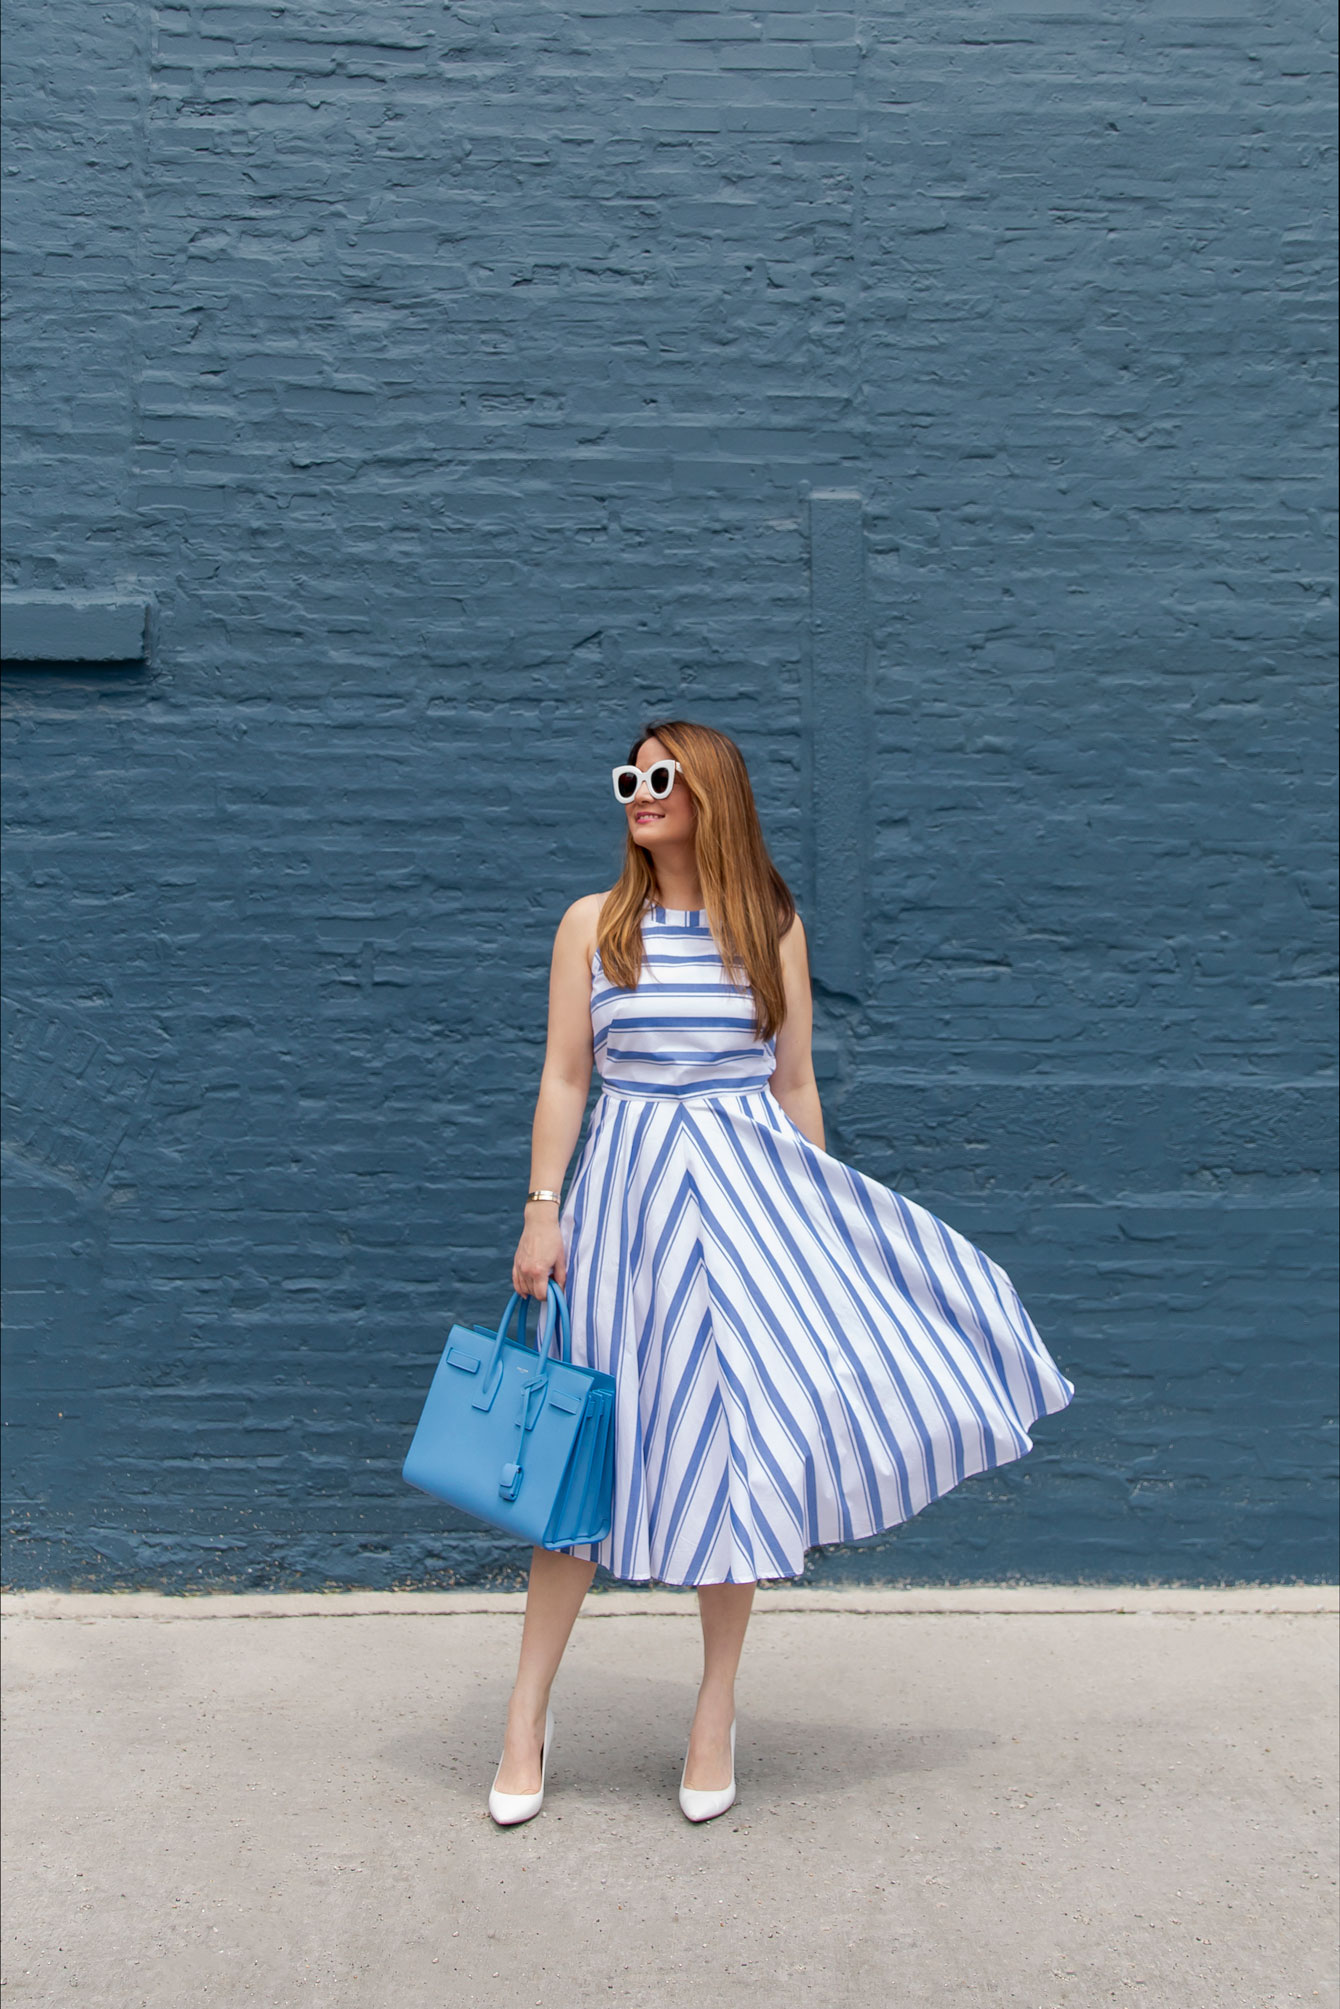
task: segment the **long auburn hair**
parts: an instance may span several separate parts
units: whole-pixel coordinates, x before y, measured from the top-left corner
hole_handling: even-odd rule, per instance
[[[709,727],[679,719],[648,724],[629,751],[630,765],[647,739],[657,738],[681,767],[680,777],[696,805],[695,854],[708,920],[725,968],[739,988],[753,991],[757,1036],[768,1040],[781,1029],[786,1013],[779,943],[797,913],[792,895],[767,852],[743,755],[729,736]],[[636,843],[629,831],[622,874],[603,904],[598,927],[598,951],[605,974],[617,988],[636,988],[643,960],[641,922],[648,906],[659,902],[651,855]]]

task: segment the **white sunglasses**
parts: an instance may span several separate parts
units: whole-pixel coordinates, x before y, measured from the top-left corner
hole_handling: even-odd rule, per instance
[[[667,797],[674,785],[675,776],[683,770],[677,761],[670,759],[657,760],[645,771],[632,764],[617,766],[612,769],[612,778],[615,797],[622,804],[632,803],[644,783],[653,799],[661,800]]]

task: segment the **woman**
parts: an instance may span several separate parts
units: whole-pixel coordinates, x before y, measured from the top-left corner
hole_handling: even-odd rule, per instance
[[[552,1733],[549,1690],[598,1560],[620,1579],[698,1586],[705,1661],[679,1794],[683,1812],[696,1821],[724,1812],[734,1799],[734,1683],[757,1580],[801,1575],[806,1548],[866,1537],[901,1522],[964,1478],[1029,1451],[1028,1426],[1072,1397],[1003,1271],[934,1216],[828,1157],[810,1050],[811,1008],[804,930],[762,839],[744,760],[731,739],[703,726],[675,721],[650,727],[613,779],[628,825],[624,872],[610,893],[580,899],[561,920],[553,950],[547,1051],[534,1121],[530,1193],[512,1275],[515,1290],[543,1299],[551,1277],[568,1288],[575,1360],[617,1378],[612,1530],[600,1544],[533,1552],[520,1661],[489,1811],[504,1825],[538,1812]],[[594,1058],[604,1087],[562,1215],[558,1193],[581,1128]]]

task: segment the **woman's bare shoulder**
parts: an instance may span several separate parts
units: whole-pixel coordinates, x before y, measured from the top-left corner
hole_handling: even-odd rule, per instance
[[[805,952],[806,932],[800,914],[795,912],[780,937],[780,947],[783,955],[803,956]]]
[[[612,888],[605,891],[586,895],[573,902],[566,912],[564,919],[579,918],[584,921],[598,922],[601,910]]]
[[[580,943],[589,950],[594,950],[603,906],[609,895],[608,891],[583,896],[571,904],[565,912],[559,925],[558,936],[560,940]]]

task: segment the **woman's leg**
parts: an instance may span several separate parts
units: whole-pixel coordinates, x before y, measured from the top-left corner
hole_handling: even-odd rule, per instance
[[[735,1714],[734,1685],[756,1587],[753,1583],[702,1585],[698,1593],[704,1652],[704,1670],[689,1742],[684,1783],[690,1790],[709,1791],[725,1788],[731,1779],[730,1727]]]
[[[543,1735],[550,1688],[595,1569],[593,1561],[537,1547],[533,1549],[518,1670],[508,1709],[502,1762],[495,1783],[499,1792],[528,1795],[540,1791]]]

